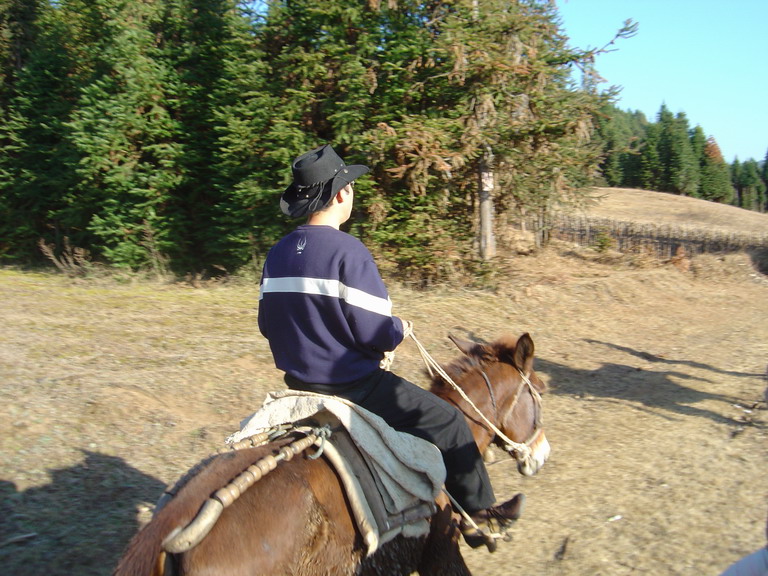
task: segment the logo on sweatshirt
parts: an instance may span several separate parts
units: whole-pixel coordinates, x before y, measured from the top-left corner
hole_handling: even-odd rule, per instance
[[[306,246],[307,242],[307,241],[306,237],[301,237],[303,238],[300,238],[297,244],[296,249],[297,254],[302,254]]]

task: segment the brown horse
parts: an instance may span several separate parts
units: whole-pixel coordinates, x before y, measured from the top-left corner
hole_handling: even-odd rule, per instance
[[[416,538],[396,537],[368,557],[337,473],[324,458],[311,459],[301,455],[280,464],[226,508],[208,535],[195,548],[180,554],[165,553],[162,544],[170,534],[189,523],[209,496],[254,462],[277,449],[284,441],[214,456],[200,466],[179,491],[130,542],[115,571],[115,576],[234,576],[409,575],[416,571],[423,576],[471,575],[459,551],[460,534],[454,512],[444,494],[437,500],[437,512],[430,520],[430,534]],[[518,338],[506,337],[488,345],[454,341],[466,356],[445,369],[450,377],[494,426],[513,442],[527,445],[525,458],[518,457],[520,473],[533,475],[548,457],[549,447],[541,427],[539,394],[546,388],[533,371],[534,343],[527,333]],[[436,377],[430,391],[456,405],[465,414],[481,453],[495,440],[495,434],[461,394]]]

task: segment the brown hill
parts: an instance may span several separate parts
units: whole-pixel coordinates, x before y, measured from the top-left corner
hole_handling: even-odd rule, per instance
[[[752,258],[753,265],[763,273],[768,272],[768,215],[699,199],[645,190],[614,188],[594,188],[591,196],[580,210],[563,211],[557,215],[550,233],[553,239],[594,248],[604,252],[610,250],[623,254],[653,256],[663,261],[700,254],[721,254],[745,252]]]
[[[768,214],[746,210],[736,207],[694,198],[659,192],[622,188],[594,188],[594,200],[585,212],[588,216],[623,221],[629,221],[641,224],[653,224],[690,227],[700,227],[704,229],[735,233],[745,233],[757,235],[768,235]]]

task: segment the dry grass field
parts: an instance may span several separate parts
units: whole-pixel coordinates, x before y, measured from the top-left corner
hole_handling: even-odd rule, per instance
[[[768,513],[768,413],[764,400],[768,354],[768,278],[756,270],[756,254],[705,255],[666,262],[557,243],[540,252],[508,259],[494,289],[472,291],[444,285],[420,292],[398,285],[389,286],[397,315],[413,320],[418,337],[438,360],[448,361],[456,355],[445,334],[490,340],[505,332],[530,332],[537,346],[537,369],[551,387],[544,400],[546,430],[554,453],[537,477],[521,478],[510,461],[502,459],[489,467],[499,499],[521,490],[529,497],[525,515],[515,527],[513,538],[494,554],[468,549],[465,554],[476,576],[520,574],[587,575],[717,575],[736,559],[766,544],[765,526]],[[257,282],[234,280],[193,288],[186,284],[91,279],[0,269],[0,566],[3,575],[109,575],[122,549],[167,484],[220,445],[282,380],[256,327]],[[674,219],[688,226],[733,226],[758,232],[768,231],[768,216],[664,194],[601,189],[602,200],[589,210],[599,216],[634,221]],[[416,348],[407,342],[398,350],[394,369],[421,385],[427,383]]]

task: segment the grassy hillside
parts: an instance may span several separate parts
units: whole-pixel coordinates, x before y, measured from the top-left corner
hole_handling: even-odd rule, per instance
[[[696,227],[711,230],[758,235],[768,235],[768,214],[741,209],[736,207],[684,196],[643,190],[620,188],[594,188],[594,200],[585,212],[587,216],[639,223]]]
[[[595,188],[590,200],[582,210],[560,213],[553,223],[551,238],[594,248],[604,252],[611,250],[626,254],[653,256],[663,261],[690,257],[699,254],[721,254],[743,252],[749,255],[755,267],[764,274],[768,272],[768,215],[699,199],[651,191],[615,188]]]

